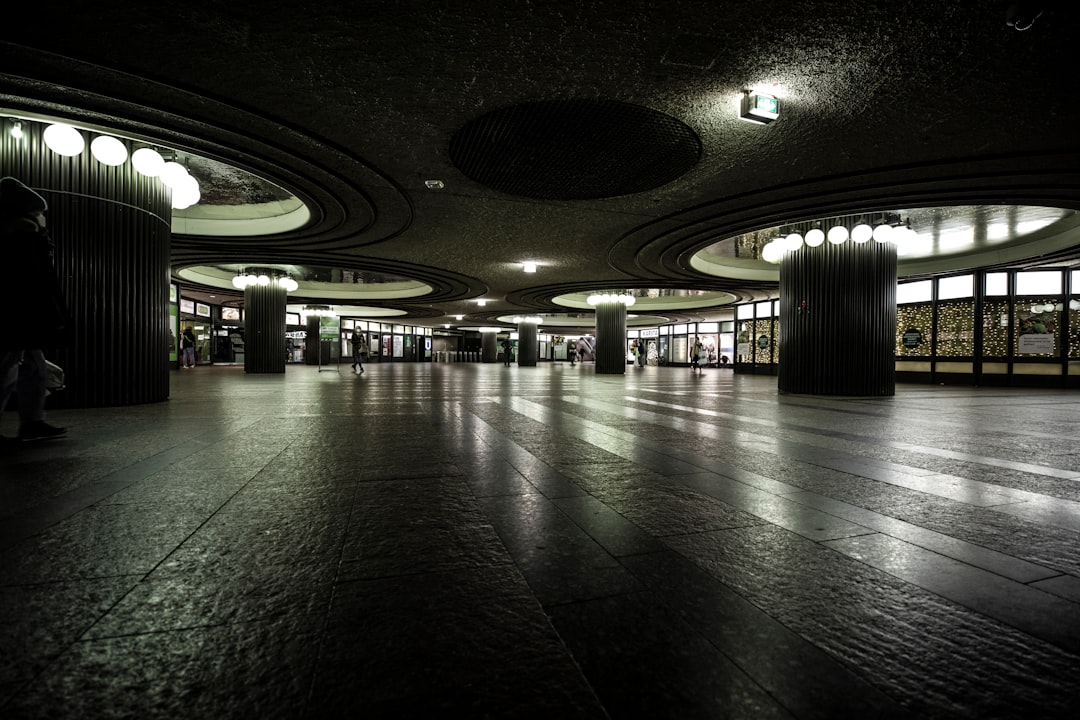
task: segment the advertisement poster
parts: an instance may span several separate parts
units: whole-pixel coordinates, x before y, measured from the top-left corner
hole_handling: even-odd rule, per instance
[[[170,362],[177,362],[179,358],[178,344],[177,339],[179,335],[179,309],[177,303],[169,303],[169,313],[167,321],[167,337],[168,355]]]
[[[326,316],[324,315],[319,317],[320,336],[320,340],[336,340],[338,337],[338,317],[334,316]]]
[[[400,335],[393,335],[393,358],[400,358],[404,357],[404,338]]]
[[[1039,312],[1031,311],[1024,311],[1018,312],[1018,338],[1017,353],[1028,355],[1057,355],[1056,332],[1058,317],[1058,313],[1051,310]],[[1053,308],[1051,304],[1047,307]]]

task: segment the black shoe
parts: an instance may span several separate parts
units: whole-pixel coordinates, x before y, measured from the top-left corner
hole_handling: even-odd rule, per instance
[[[55,438],[66,434],[66,428],[53,426],[43,421],[36,421],[20,426],[18,436],[19,440],[28,441]]]

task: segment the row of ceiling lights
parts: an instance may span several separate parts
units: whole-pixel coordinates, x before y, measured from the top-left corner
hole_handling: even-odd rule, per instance
[[[135,170],[146,177],[157,177],[171,190],[172,208],[185,209],[198,203],[201,198],[201,192],[197,179],[190,175],[185,166],[174,160],[166,161],[158,151],[149,147],[140,147],[129,156]],[[77,128],[63,123],[50,123],[45,129],[42,136],[47,148],[62,156],[71,157],[80,155],[86,149],[86,140]],[[129,159],[128,147],[121,139],[110,135],[101,134],[94,137],[90,143],[91,154],[100,163],[107,166],[120,166]],[[22,120],[13,122],[10,133],[15,139],[21,139],[23,135]]]
[[[891,242],[896,245],[898,254],[904,254],[905,247],[919,235],[907,225],[895,225],[883,222],[875,227],[865,223],[859,223],[849,230],[847,226],[840,224],[835,225],[826,232],[818,228],[809,229],[804,235],[796,232],[774,239],[764,246],[761,253],[762,260],[772,263],[779,263],[785,252],[795,252],[805,245],[812,248],[822,245],[826,239],[832,244],[839,245],[849,240],[858,243],[866,243],[872,239],[880,243]]]
[[[280,276],[272,279],[269,275],[265,274],[256,275],[252,273],[239,273],[234,277],[232,283],[239,291],[251,286],[268,286],[273,282],[288,292],[292,292],[298,289],[298,284],[296,280],[288,276]]]

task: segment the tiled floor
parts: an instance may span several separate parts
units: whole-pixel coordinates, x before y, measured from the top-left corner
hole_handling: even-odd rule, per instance
[[[628,368],[626,376],[599,376],[587,365],[383,364],[363,374],[291,365],[284,375],[250,376],[228,366],[173,372],[171,401],[151,406],[52,412],[49,420],[70,427],[67,437],[0,455],[0,718],[435,718],[1072,718],[1080,704],[1080,392],[899,386],[894,399],[778,397],[774,378],[672,368]],[[8,412],[0,432],[13,434],[14,418]]]

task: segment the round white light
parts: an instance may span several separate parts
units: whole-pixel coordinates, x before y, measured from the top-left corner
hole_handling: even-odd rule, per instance
[[[298,282],[291,278],[284,278],[283,286],[284,286],[287,292],[292,292],[298,290]]]
[[[880,243],[886,242],[893,236],[893,226],[886,224],[882,224],[873,229],[873,236],[874,240]]]
[[[1070,310],[1080,310],[1080,300],[1072,299],[1069,302],[1069,306]]]
[[[95,137],[91,142],[90,147],[92,155],[100,162],[105,165],[112,166],[118,166],[122,164],[127,160],[128,154],[127,148],[119,139],[112,136],[103,135]]]
[[[246,277],[242,275],[238,275],[233,278],[232,283],[235,288],[243,290],[246,286]]]
[[[189,175],[185,175],[178,179],[172,189],[172,203],[174,209],[184,209],[197,203],[202,198],[197,179]]]
[[[851,232],[851,239],[857,243],[864,243],[869,241],[873,235],[873,229],[868,225],[864,223],[860,223],[853,228]]]
[[[268,286],[270,283],[270,279],[268,275],[263,274],[258,276],[257,281],[259,286]]]
[[[776,240],[765,245],[761,252],[761,256],[764,261],[774,264],[779,263],[783,254],[783,250]]]
[[[1046,312],[1052,312],[1054,309],[1054,304],[1050,303],[1048,303],[1043,306],[1043,310]]]
[[[161,155],[154,149],[147,147],[143,147],[134,151],[131,157],[132,163],[137,172],[147,177],[157,177],[160,173],[165,162]]]
[[[65,124],[53,124],[46,128],[43,135],[44,142],[49,148],[58,154],[65,156],[74,156],[80,154],[85,147],[85,141],[81,133],[73,127]]]
[[[825,241],[825,233],[821,229],[814,228],[807,232],[804,239],[806,244],[810,247],[818,247]]]
[[[248,274],[245,279],[247,285],[254,285],[258,284],[258,276],[252,274]]]
[[[827,236],[830,243],[840,245],[848,239],[848,231],[846,227],[838,225],[829,230]]]
[[[180,163],[173,161],[168,161],[163,164],[159,176],[163,183],[170,188],[174,188],[181,182],[183,178],[188,176],[187,169]]]
[[[784,238],[784,248],[789,251],[796,251],[802,248],[803,244],[803,236],[798,233],[791,233]]]

